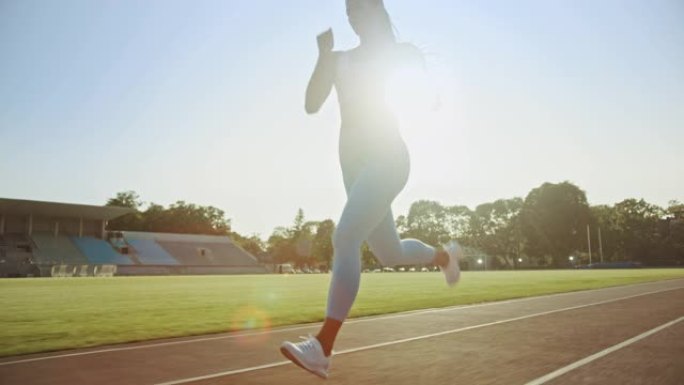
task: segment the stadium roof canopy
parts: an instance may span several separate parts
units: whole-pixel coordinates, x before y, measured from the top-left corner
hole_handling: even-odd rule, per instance
[[[63,203],[0,198],[0,215],[28,215],[48,217],[73,218],[78,218],[98,220],[110,220],[129,213],[135,212],[134,209],[122,207],[99,206]]]

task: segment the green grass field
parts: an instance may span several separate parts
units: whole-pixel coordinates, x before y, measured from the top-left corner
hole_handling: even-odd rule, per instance
[[[0,279],[0,356],[12,355],[168,337],[193,335],[319,321],[323,319],[329,274],[281,276],[277,275],[241,276],[77,278]],[[353,317],[427,308],[476,303],[684,277],[684,269],[639,269],[598,271],[582,270],[507,272],[465,272],[460,283],[455,289],[447,289],[440,273],[412,273],[366,274],[362,276],[361,289],[352,313]]]

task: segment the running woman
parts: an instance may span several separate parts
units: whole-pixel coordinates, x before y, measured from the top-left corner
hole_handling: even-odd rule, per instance
[[[338,97],[341,117],[339,153],[347,200],[333,236],[334,253],[331,285],[329,289],[326,316],[319,333],[300,342],[283,342],[281,352],[294,363],[320,377],[327,378],[335,339],[352,306],[358,291],[361,272],[361,248],[364,240],[383,266],[429,264],[438,265],[445,275],[447,284],[452,287],[460,278],[459,262],[461,247],[454,242],[440,248],[433,247],[414,239],[399,240],[390,205],[407,183],[410,166],[408,151],[399,131],[399,124],[385,101],[386,82],[395,70],[412,66],[424,66],[423,56],[415,46],[396,41],[391,21],[382,0],[345,0],[349,23],[360,39],[359,46],[348,51],[334,51],[334,40],[332,30],[328,30],[317,36],[319,57],[306,92],[305,110],[310,114],[316,113],[328,97],[334,85]]]

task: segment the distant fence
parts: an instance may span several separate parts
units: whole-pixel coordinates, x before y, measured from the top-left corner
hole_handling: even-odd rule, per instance
[[[62,278],[73,277],[101,277],[124,276],[158,276],[181,275],[228,275],[251,274],[266,274],[271,272],[266,267],[258,265],[256,266],[240,266],[216,265],[212,266],[200,265],[126,265],[104,264],[43,264],[39,265],[31,265],[41,272],[36,272],[35,276]]]
[[[630,261],[621,261],[617,262],[612,262],[594,263],[586,265],[578,265],[574,268],[581,269],[626,269],[641,268],[644,266],[640,262]]]
[[[238,266],[216,265],[211,266],[201,265],[120,265],[117,271],[117,276],[128,276],[143,275],[147,276],[156,275],[226,275],[249,274],[265,274],[269,272],[264,266]]]
[[[111,277],[115,275],[117,271],[117,265],[71,265],[61,264],[59,265],[54,265],[49,268],[49,274],[40,274],[46,276],[63,278],[68,277]],[[47,268],[41,268],[41,273],[46,272]]]

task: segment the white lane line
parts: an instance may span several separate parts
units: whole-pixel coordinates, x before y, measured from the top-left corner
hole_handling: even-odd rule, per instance
[[[540,385],[552,380],[580,367],[605,356],[616,351],[639,341],[678,323],[684,320],[684,316],[662,325],[615,345],[573,363],[529,382],[525,385]]]
[[[28,363],[47,360],[75,357],[96,354],[100,354],[170,346],[227,339],[257,336],[265,334],[288,332],[313,328],[320,326],[320,322],[306,325],[295,326],[251,332],[235,332],[234,334],[184,339],[180,341],[149,343],[142,345],[98,349],[81,352],[60,354],[1,362],[0,366]],[[350,324],[408,317],[440,312],[457,311],[474,308],[538,300],[561,296],[580,295],[598,291],[608,291],[616,289],[628,289],[641,286],[672,282],[680,279],[655,281],[635,284],[569,292],[549,294],[522,298],[468,305],[460,305],[442,308],[435,308],[409,311],[387,315],[373,316],[349,320],[344,323]],[[680,287],[667,290],[676,290]]]
[[[564,308],[547,311],[481,324],[464,327],[413,337],[396,340],[333,352],[336,356],[389,346],[447,335],[486,327],[508,323],[551,314],[594,306],[654,294],[671,291],[680,289],[668,289],[637,294],[624,297]],[[157,385],[173,385],[228,376],[253,371],[285,365],[291,363],[288,361],[279,361],[273,363],[257,366],[226,371],[200,376],[182,379],[156,384]]]

